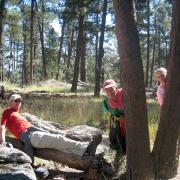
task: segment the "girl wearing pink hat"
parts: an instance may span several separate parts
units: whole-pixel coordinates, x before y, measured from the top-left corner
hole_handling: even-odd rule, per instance
[[[115,81],[111,79],[104,81],[102,88],[106,95],[103,101],[103,107],[105,111],[109,111],[111,114],[111,125],[113,122],[113,124],[110,129],[109,139],[110,141],[110,146],[112,149],[121,150],[121,151],[124,155],[126,152],[125,133],[125,128],[124,109],[123,96],[123,92],[122,88],[118,89]]]

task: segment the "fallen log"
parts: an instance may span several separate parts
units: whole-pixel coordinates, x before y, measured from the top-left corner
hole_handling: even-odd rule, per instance
[[[58,162],[64,165],[68,165],[69,167],[85,171],[86,172],[90,172],[93,168],[93,172],[95,172],[96,176],[101,174],[101,172],[104,174],[112,175],[113,174],[113,170],[112,165],[105,160],[102,153],[98,154],[97,153],[94,157],[83,159],[78,156],[71,154],[62,152],[58,150],[54,149],[46,149],[34,148],[34,152],[35,156],[43,159],[50,160],[57,162]],[[35,126],[51,133],[58,134],[64,134],[65,136],[74,140],[83,141],[89,141],[98,136],[102,136],[100,130],[96,128],[91,127],[84,125],[71,127],[63,126],[59,124],[49,122],[35,116],[27,113],[23,113],[22,115],[30,122]],[[7,141],[12,142],[13,146],[20,150],[24,151],[24,147],[20,141],[16,139],[9,137],[7,137]]]

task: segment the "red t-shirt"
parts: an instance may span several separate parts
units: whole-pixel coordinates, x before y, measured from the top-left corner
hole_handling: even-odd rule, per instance
[[[9,108],[5,110],[2,115],[1,125],[5,125],[9,130],[12,134],[18,138],[19,138],[20,134],[25,130],[30,127],[31,127],[31,123],[30,123],[21,115],[20,114],[18,111],[12,108]]]

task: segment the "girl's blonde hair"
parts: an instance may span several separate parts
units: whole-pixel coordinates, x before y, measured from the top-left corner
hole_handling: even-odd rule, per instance
[[[165,79],[167,75],[167,71],[166,68],[162,67],[160,68],[159,68],[155,71],[156,75],[159,74],[163,75]]]

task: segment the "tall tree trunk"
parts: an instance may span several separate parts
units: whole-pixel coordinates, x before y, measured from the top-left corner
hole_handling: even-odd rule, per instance
[[[27,71],[27,52],[28,54],[27,49],[27,18],[25,18],[24,13],[25,13],[24,10],[24,2],[23,0],[21,5],[20,5],[22,16],[24,17],[23,20],[23,33],[24,31],[23,36],[23,56],[22,71],[22,85],[23,87],[25,83],[25,86],[28,82]]]
[[[106,21],[107,5],[107,0],[104,0],[103,7],[102,21],[101,26],[101,31],[99,43],[99,50],[96,64],[95,71],[95,85],[94,94],[95,96],[99,96],[100,94],[101,85],[101,81],[102,61],[104,54],[103,44],[104,42],[104,34]]]
[[[60,68],[61,59],[62,55],[62,50],[64,37],[65,29],[65,24],[66,26],[65,21],[63,18],[63,21],[61,31],[60,43],[58,55],[57,68],[58,66],[56,76],[56,80],[58,80]]]
[[[29,80],[30,82],[28,83],[32,84],[33,80],[33,67],[34,55],[33,51],[34,53],[34,15],[35,17],[34,8],[34,2],[36,1],[32,0],[31,1],[31,11],[30,26],[30,73]]]
[[[146,75],[145,86],[148,87],[149,77],[149,63],[150,59],[149,61],[150,47],[150,0],[147,0],[147,56],[146,71]]]
[[[7,0],[1,0],[0,5],[0,50],[1,48],[2,43],[2,39],[3,25],[4,14],[5,6],[5,1]]]
[[[10,47],[10,51],[9,60],[9,66],[8,70],[9,68],[8,73],[8,81],[9,79],[12,83],[11,79],[12,81],[12,77],[13,65],[13,44],[12,39],[12,35],[10,32],[10,37],[9,41],[10,45],[9,43]]]
[[[1,81],[4,82],[4,62],[2,60],[1,65]],[[3,55],[3,51],[2,54]],[[1,57],[3,58],[3,56]]]
[[[16,47],[16,62],[18,65],[19,59],[19,42],[17,42]]]
[[[160,68],[161,64],[161,39],[160,28],[158,25],[158,68]]]
[[[13,45],[13,71],[17,70],[16,69],[16,54],[15,50],[16,48],[16,44],[14,40]]]
[[[4,14],[5,6],[5,0],[1,0],[0,5],[0,81],[3,81],[3,56],[2,43],[2,39],[3,25]]]
[[[136,23],[134,19],[133,1],[129,0],[113,0],[114,7],[116,20],[116,32],[118,43],[120,58],[121,58],[122,78],[124,93],[125,111],[126,121],[126,133],[127,155],[127,179],[134,180],[153,180],[153,174],[151,158],[150,153],[150,147],[148,130],[147,111],[145,93],[144,79],[140,49],[139,38]]]
[[[80,80],[84,82],[86,82],[86,38],[84,35],[84,41],[81,43],[83,43],[83,47],[82,52],[80,66]]]
[[[70,80],[69,79],[69,70],[71,62],[70,63],[72,54],[73,43],[74,33],[74,29],[72,28],[70,35],[68,38],[68,51],[67,66],[66,77],[66,81]]]
[[[82,44],[84,36],[83,34],[84,28],[83,22],[84,24],[84,15],[80,14],[79,17],[79,21],[78,36],[77,41],[76,52],[76,56],[74,65],[74,69],[73,80],[71,88],[71,92],[76,92],[77,90],[77,84],[79,75],[79,71],[80,59],[82,54],[83,48],[83,42]]]
[[[27,76],[27,36],[24,32],[23,38],[24,39],[23,42],[23,60],[22,75],[22,85],[27,84],[28,83]],[[25,24],[23,24],[23,30],[25,30],[25,26],[24,28]],[[25,32],[27,31],[23,31]]]
[[[166,51],[165,56],[166,54],[166,59],[167,59],[169,58],[168,57],[168,49],[169,51],[168,46],[167,36],[165,35],[164,34],[165,42],[165,48],[166,46],[165,50],[166,49],[165,53]],[[167,67],[167,61],[168,60],[166,60],[166,62],[165,66]]]
[[[97,62],[98,64],[98,50],[99,38],[98,33],[99,35],[99,12],[97,12],[96,15],[96,30],[97,28],[96,35],[95,50],[95,72],[97,68],[98,66]],[[99,0],[97,3],[97,8],[99,5]]]
[[[24,17],[23,21],[23,33],[24,31],[23,36],[23,61],[22,76],[22,85],[26,84],[24,85],[28,84],[28,80],[27,67],[27,57],[28,53],[27,42],[28,44],[27,39],[28,38],[27,31],[27,18]],[[24,16],[24,1],[21,7],[22,15]]]
[[[180,113],[180,74],[180,13],[179,15],[180,9],[180,0],[173,0],[173,11],[171,41],[170,52],[168,62],[167,79],[165,95],[164,100],[164,104],[162,105],[160,121],[158,130],[154,145],[153,152],[153,156],[156,175],[157,179],[168,179],[172,177],[176,174],[177,170],[177,160],[179,157],[179,153],[176,153],[178,148],[178,144],[180,132],[180,119],[179,121]]]
[[[43,78],[45,81],[48,77],[47,72],[47,64],[45,52],[44,37],[44,15],[45,13],[44,0],[42,0],[40,1],[41,5],[41,9],[42,15],[40,19],[39,14],[37,18],[38,18],[38,26],[40,37],[41,46],[42,56],[43,72]],[[35,0],[36,13],[37,11],[38,13],[38,8],[37,1]]]
[[[155,31],[154,36],[153,48],[153,52],[151,66],[150,82],[150,87],[152,87],[152,82],[153,76],[154,70],[153,72],[154,68],[155,57],[156,47],[156,37],[157,33],[156,22],[156,14],[155,16],[154,23],[154,27]]]

